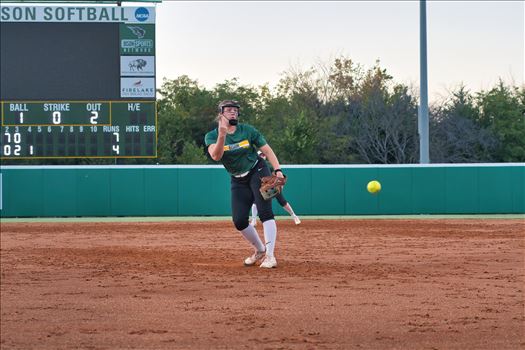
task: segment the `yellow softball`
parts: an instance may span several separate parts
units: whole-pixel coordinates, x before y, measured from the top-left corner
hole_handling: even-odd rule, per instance
[[[367,185],[367,191],[373,194],[378,193],[381,189],[381,183],[376,180],[372,180],[374,181],[370,181]]]

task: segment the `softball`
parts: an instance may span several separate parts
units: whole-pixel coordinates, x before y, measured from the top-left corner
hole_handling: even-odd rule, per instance
[[[378,193],[381,189],[381,185],[378,181],[374,180],[372,181],[370,181],[367,185],[367,189],[370,193],[374,194]]]

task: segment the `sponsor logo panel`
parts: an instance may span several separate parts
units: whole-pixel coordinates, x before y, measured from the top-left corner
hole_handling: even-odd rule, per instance
[[[121,56],[121,76],[155,76],[155,61],[154,56]]]
[[[121,97],[124,98],[132,97],[149,98],[155,98],[155,78],[138,77],[130,78],[126,77],[121,79]]]
[[[120,24],[120,51],[121,55],[154,55],[155,51],[155,25],[145,24]]]

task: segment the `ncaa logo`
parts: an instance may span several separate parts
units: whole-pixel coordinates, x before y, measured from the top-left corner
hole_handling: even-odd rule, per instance
[[[136,9],[135,14],[135,18],[140,22],[142,22],[147,21],[150,15],[148,9],[143,7],[140,7]]]

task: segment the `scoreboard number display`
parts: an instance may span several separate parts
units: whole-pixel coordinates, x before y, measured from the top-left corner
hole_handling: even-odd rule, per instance
[[[155,7],[86,6],[0,5],[0,110],[1,114],[0,159],[63,158],[153,158],[157,156],[157,110],[155,91]]]

